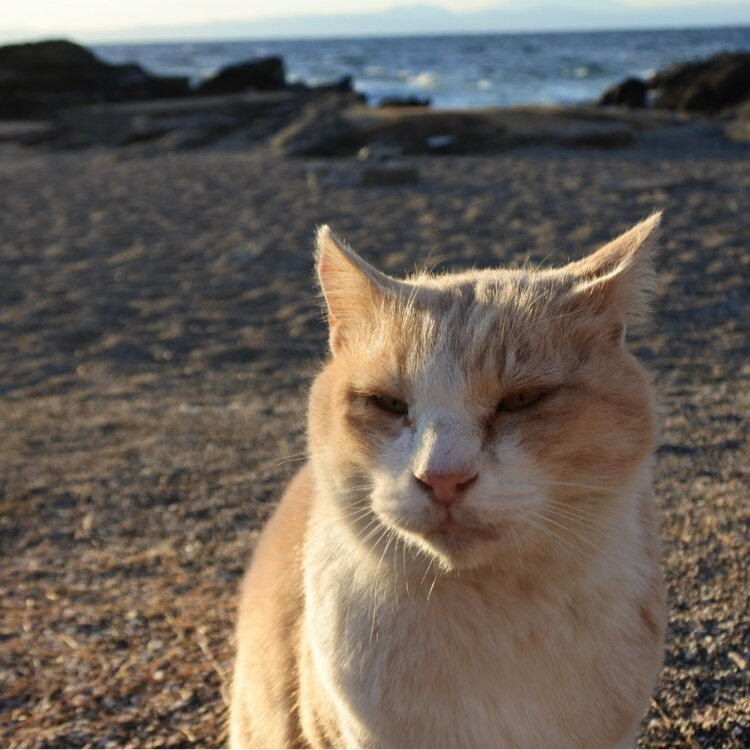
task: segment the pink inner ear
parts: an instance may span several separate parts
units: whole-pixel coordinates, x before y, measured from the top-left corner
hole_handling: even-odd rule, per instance
[[[320,257],[319,275],[325,286],[325,280],[330,279],[333,272],[333,269],[325,253]]]

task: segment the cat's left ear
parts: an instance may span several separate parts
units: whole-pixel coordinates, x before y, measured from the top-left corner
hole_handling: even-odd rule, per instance
[[[574,275],[573,293],[577,303],[611,322],[609,337],[618,340],[622,338],[627,323],[637,322],[647,317],[656,279],[654,267],[654,259],[660,232],[661,212],[656,212],[588,257],[564,267],[563,272]]]

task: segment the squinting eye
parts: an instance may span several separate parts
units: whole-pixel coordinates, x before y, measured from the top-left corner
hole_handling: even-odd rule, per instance
[[[522,409],[534,403],[543,395],[543,391],[527,391],[515,394],[505,398],[498,404],[498,411],[513,411]]]
[[[382,410],[397,415],[406,415],[408,412],[408,406],[406,402],[386,395],[372,395],[371,400]]]

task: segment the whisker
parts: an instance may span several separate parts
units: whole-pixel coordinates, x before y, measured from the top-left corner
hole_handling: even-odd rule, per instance
[[[322,536],[330,529],[337,526],[355,522],[368,515],[369,509],[358,516],[352,517],[341,517],[334,520],[324,526],[315,529],[313,533],[315,538]],[[363,528],[361,531],[364,532],[368,530],[372,525],[379,525],[379,520],[375,515]]]
[[[618,559],[594,543],[584,535],[580,534],[573,529],[552,519],[547,515],[542,513],[538,515],[545,523],[549,523],[567,532],[597,551],[601,557],[618,566],[622,565],[622,561]],[[589,552],[588,556],[592,559],[596,560],[596,556]],[[587,553],[584,549],[577,548],[581,553]]]
[[[561,502],[546,498],[545,500],[545,504],[552,507],[560,508],[574,514],[578,517],[604,526],[604,512],[596,513],[568,503]]]
[[[538,485],[549,486],[555,486],[577,488],[594,490],[611,494],[617,494],[618,490],[609,487],[580,483],[570,482],[548,481],[532,479],[529,483]]]
[[[308,458],[308,452],[304,451],[296,454],[292,454],[288,456],[282,457],[277,459],[274,465],[277,468],[281,466],[286,464],[295,462],[304,459]]]
[[[375,573],[372,577],[372,612],[370,637],[369,642],[372,643],[376,625],[377,595],[378,572],[393,538],[394,531],[385,526],[383,532],[372,546],[373,553],[383,539],[386,538],[386,544],[375,571]]]
[[[436,571],[436,572],[431,585],[428,592],[426,601],[429,603],[434,588],[439,575],[439,571]]]
[[[568,513],[562,508],[549,507],[548,511],[561,517],[579,524],[591,530],[612,542],[618,542],[618,538],[606,531],[606,527],[598,526],[588,522],[587,520]]]
[[[384,534],[388,531],[387,527],[382,526],[382,522],[376,517],[375,519],[377,522],[374,529],[369,532],[361,541],[363,545],[367,543],[377,532],[377,531],[382,530]],[[372,548],[374,550],[375,546],[377,546],[377,542]]]
[[[575,549],[570,540],[566,540],[558,534],[553,531],[542,524],[535,523],[534,521],[527,517],[525,521],[528,525],[546,535],[551,537],[570,549]]]

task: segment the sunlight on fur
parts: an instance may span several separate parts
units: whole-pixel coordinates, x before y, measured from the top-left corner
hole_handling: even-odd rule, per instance
[[[241,592],[230,730],[232,747],[631,747],[660,669],[666,613],[651,476],[656,421],[649,380],[625,346],[626,327],[645,318],[654,281],[653,258],[661,215],[655,214],[591,255],[558,269],[480,270],[395,280],[366,263],[324,226],[317,234],[317,269],[329,321],[331,357],[312,385],[308,415],[309,459],[291,484],[258,544]]]

